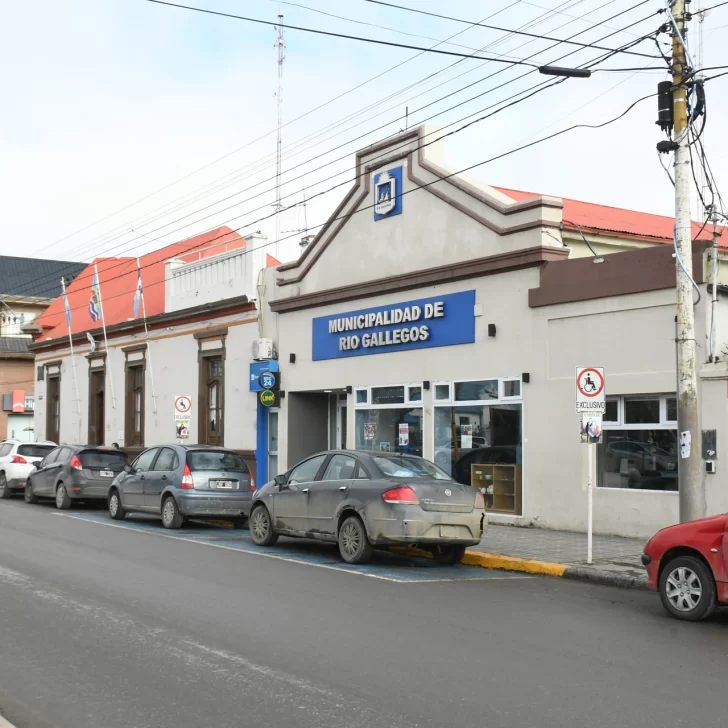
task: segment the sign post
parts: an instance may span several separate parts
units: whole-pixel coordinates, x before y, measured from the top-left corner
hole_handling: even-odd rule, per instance
[[[581,442],[587,445],[587,465],[588,469],[587,486],[587,562],[590,565],[593,561],[593,490],[595,486],[596,470],[595,446],[602,442],[602,418],[606,410],[604,369],[600,367],[576,367],[576,411],[580,416],[581,420],[580,435]]]

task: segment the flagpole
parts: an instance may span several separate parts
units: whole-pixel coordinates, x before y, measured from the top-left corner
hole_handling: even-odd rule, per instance
[[[65,279],[61,279],[63,297],[67,323],[72,366],[74,381],[78,419],[78,444],[81,444],[81,415],[80,398],[78,385],[77,374],[74,350],[72,339],[71,326],[71,312],[66,292]]]
[[[113,365],[110,358],[107,335],[104,315],[100,281],[98,275],[97,265],[94,261],[95,278],[97,283],[97,288],[99,299],[99,305],[101,317],[102,327],[105,345],[105,350],[107,357],[107,368],[108,372],[112,398],[112,407],[116,409],[116,401],[113,380]]]
[[[147,357],[149,361],[150,379],[152,391],[153,407],[153,413],[157,414],[156,396],[154,380],[152,356],[148,333],[145,304],[143,291],[143,287],[141,285],[141,270],[139,258],[137,256],[138,280],[138,292],[140,296],[142,308],[145,335],[145,339],[147,344]]]

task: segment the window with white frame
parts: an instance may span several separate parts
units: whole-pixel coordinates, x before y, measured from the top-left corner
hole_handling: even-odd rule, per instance
[[[422,405],[423,388],[421,383],[386,385],[355,388],[355,441],[357,449],[384,452],[397,452],[422,456],[422,418],[423,414]]]
[[[522,454],[522,391],[520,377],[508,377],[433,383],[433,390],[435,463],[460,483],[479,486],[481,479],[486,491],[486,506],[489,510],[518,515],[522,514],[522,480],[521,476]]]
[[[603,419],[603,442],[598,447],[598,486],[604,488],[677,492],[678,488],[677,400],[674,394],[661,395],[633,395],[607,398],[605,415]]]

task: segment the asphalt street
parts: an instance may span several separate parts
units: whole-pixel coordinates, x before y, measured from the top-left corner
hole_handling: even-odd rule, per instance
[[[76,509],[62,515],[49,505],[29,506],[18,500],[0,503],[0,713],[20,728],[221,728],[259,725],[292,728],[404,728],[629,727],[717,725],[725,720],[728,616],[721,614],[707,624],[683,624],[665,616],[655,595],[547,578],[520,578],[461,566],[451,569],[407,558],[383,556],[365,571],[341,567],[331,546],[287,541],[262,553],[248,543],[247,532],[194,527],[173,534],[143,520],[112,524],[100,510]]]

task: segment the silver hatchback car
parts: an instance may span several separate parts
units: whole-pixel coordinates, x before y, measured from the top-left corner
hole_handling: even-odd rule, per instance
[[[249,513],[255,484],[243,457],[231,450],[203,445],[188,445],[170,444],[151,448],[143,452],[115,478],[108,492],[108,508],[111,519],[120,520],[133,511],[161,515],[163,527],[173,529],[180,528],[187,518],[204,519],[225,518],[241,526]]]

